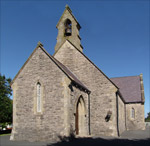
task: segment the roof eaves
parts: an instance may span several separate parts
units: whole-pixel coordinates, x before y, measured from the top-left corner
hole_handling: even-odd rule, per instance
[[[132,101],[134,102],[130,101],[132,102],[126,102],[126,104],[134,104],[139,103],[143,104],[143,102],[139,101]]]
[[[76,80],[72,80],[72,83],[76,83],[75,84],[83,89],[85,89],[83,90],[89,94],[92,92],[86,87],[76,82],[74,81]]]
[[[123,102],[126,103],[126,102],[121,93],[118,88],[117,94],[118,93]]]
[[[78,85],[82,87],[84,89],[89,92],[91,92],[78,78],[65,66],[55,58],[51,56],[49,57],[52,57],[53,61],[65,72],[66,75],[67,73],[67,76],[70,76],[68,77]],[[67,72],[65,69],[65,68],[71,73],[69,74]],[[73,75],[71,76],[70,74],[71,74]],[[72,76],[74,76],[74,78],[72,77]]]

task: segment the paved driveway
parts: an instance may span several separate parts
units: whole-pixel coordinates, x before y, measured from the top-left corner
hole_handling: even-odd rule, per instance
[[[121,138],[132,139],[143,139],[150,138],[150,128],[145,129],[147,130],[142,130],[130,131],[126,131],[121,134]]]
[[[99,137],[89,138],[82,138],[74,139],[73,141],[67,142],[60,142],[53,144],[51,144],[47,142],[35,142],[19,141],[21,142],[11,141],[9,140],[10,136],[0,136],[0,146],[113,146],[111,145],[120,146],[149,146],[150,144],[150,129],[146,129],[148,130],[140,131],[142,130],[134,131],[127,131],[122,134],[120,138],[105,137],[97,138]]]
[[[34,142],[20,141],[12,141],[8,140],[10,139],[10,136],[8,135],[4,136],[0,136],[0,146],[47,146],[47,143],[38,142]]]

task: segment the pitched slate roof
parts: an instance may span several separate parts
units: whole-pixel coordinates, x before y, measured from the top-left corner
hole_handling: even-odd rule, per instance
[[[58,67],[62,67],[61,68],[71,79],[73,81],[78,84],[78,85],[82,87],[86,90],[90,92],[90,90],[77,78],[66,66],[61,63],[55,58],[52,56],[51,56],[54,62],[58,65],[60,66]]]
[[[43,46],[39,41],[38,45],[27,60],[17,74],[14,78],[11,83],[11,85],[13,84],[15,80],[23,69],[33,55],[38,48],[40,47],[52,61],[66,74],[71,80],[72,81],[77,84],[77,85],[81,87],[85,90],[86,90],[87,93],[90,93],[90,91],[77,77],[65,66],[61,63],[55,58],[48,53],[43,47]]]
[[[142,102],[141,86],[140,77],[141,76],[127,76],[129,77],[125,77],[111,78],[111,79],[119,88],[119,90],[125,101],[127,103]]]

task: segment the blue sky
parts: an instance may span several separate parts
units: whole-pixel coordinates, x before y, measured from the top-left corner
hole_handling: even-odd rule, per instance
[[[84,48],[84,53],[109,77],[132,76],[143,73],[145,93],[146,102],[145,103],[145,116],[149,110],[150,101],[149,98],[149,85],[150,81],[149,74],[149,54],[150,56],[149,47],[149,39],[150,34],[149,27],[149,12],[150,7],[148,0],[82,0],[1,0],[0,25],[0,52],[1,50],[0,59],[0,65],[1,73],[13,79],[17,73],[34,49],[39,41],[43,42],[44,47],[50,54],[54,54],[54,49],[56,42],[57,32],[56,25],[64,10],[67,3],[70,7],[74,15],[79,22],[82,28],[80,32],[80,37],[82,38],[81,43]]]

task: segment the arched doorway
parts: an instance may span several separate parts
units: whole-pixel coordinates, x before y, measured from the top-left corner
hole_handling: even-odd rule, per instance
[[[84,100],[82,96],[80,96],[77,102],[76,107],[76,114],[75,121],[76,135],[85,135],[86,131],[85,124],[86,126],[86,119],[85,108],[85,104]]]

